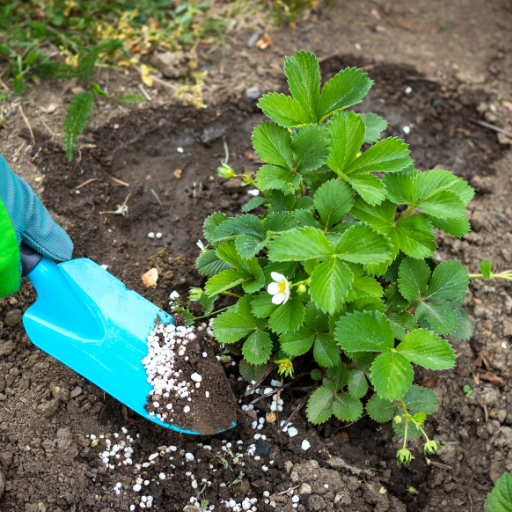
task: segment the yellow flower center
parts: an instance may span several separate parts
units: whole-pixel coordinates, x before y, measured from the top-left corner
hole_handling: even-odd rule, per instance
[[[278,293],[282,294],[285,293],[286,289],[286,281],[282,280],[284,281],[279,282],[278,285]]]

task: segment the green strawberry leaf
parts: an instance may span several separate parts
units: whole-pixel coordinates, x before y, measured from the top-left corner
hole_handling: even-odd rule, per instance
[[[468,272],[458,260],[450,260],[442,263],[437,266],[434,271],[431,278],[426,296],[430,300],[434,300],[438,302],[455,301],[463,296],[466,292],[469,282]]]
[[[473,327],[472,323],[467,314],[464,310],[458,308],[454,310],[457,317],[457,327],[454,331],[450,332],[450,336],[455,339],[465,341],[470,339],[473,333]]]
[[[256,184],[264,191],[275,189],[280,190],[286,194],[292,194],[297,190],[301,182],[301,176],[294,171],[271,165],[264,165],[258,170],[256,177]]]
[[[335,416],[340,420],[354,422],[362,415],[363,409],[362,403],[356,398],[352,396],[347,392],[343,392],[341,393],[336,393],[333,400],[332,409]]]
[[[404,356],[396,352],[388,352],[380,355],[376,358],[371,368],[371,374],[372,382],[378,394],[383,398],[390,400],[396,400],[402,397],[407,390],[412,384],[414,373],[412,366]]]
[[[225,214],[220,212],[216,212],[208,217],[205,221],[203,227],[204,236],[208,242],[213,243],[213,234],[217,228],[229,218]]]
[[[397,402],[387,400],[381,397],[376,393],[369,400],[366,405],[366,409],[369,415],[374,421],[381,422],[385,422],[389,421],[394,417],[397,406]]]
[[[258,365],[266,363],[270,356],[272,349],[272,342],[268,334],[265,331],[257,330],[249,335],[243,345],[242,352],[245,359],[251,364]]]
[[[339,345],[347,352],[375,352],[388,351],[394,347],[393,329],[389,320],[384,314],[376,311],[370,312],[364,311],[346,315],[339,320],[336,324],[335,335]]]
[[[328,167],[339,175],[343,174],[356,158],[364,141],[365,127],[362,117],[352,112],[337,112],[327,124],[327,128],[331,139],[331,146],[327,163]]]
[[[210,250],[204,252],[200,254],[196,261],[196,267],[201,274],[208,275],[215,275],[225,270],[232,268],[231,266],[222,260],[218,257],[215,251]]]
[[[346,182],[337,179],[325,182],[322,186],[318,188],[314,196],[314,205],[318,212],[323,224],[327,229],[341,221],[346,214],[351,210],[354,200],[354,193],[352,189]]]
[[[262,122],[259,126],[255,128],[252,135],[253,147],[260,158],[265,162],[289,169],[293,169],[293,162],[291,146],[291,136],[288,129],[272,123]]]
[[[448,342],[442,339],[436,333],[422,329],[417,329],[407,335],[403,341],[396,347],[396,352],[400,354],[408,360],[425,368],[437,370],[453,368],[455,359],[455,352]]]
[[[431,327],[437,332],[442,335],[446,335],[457,329],[458,322],[456,314],[453,309],[445,305],[427,302],[421,302],[418,306],[415,313],[415,316],[419,323],[426,320]]]
[[[303,326],[293,333],[289,333],[280,337],[281,349],[289,355],[294,357],[302,355],[309,351],[313,345],[316,335],[312,330],[304,326]]]
[[[269,259],[275,261],[304,261],[313,258],[325,258],[333,255],[333,250],[329,242],[323,233],[318,229],[310,227],[302,227],[304,228],[295,229],[285,232],[271,241],[269,245]]]
[[[284,71],[287,78],[290,91],[296,101],[300,104],[310,123],[316,123],[318,120],[318,106],[320,94],[320,76],[318,58],[310,52],[302,51],[296,51],[294,57],[286,57],[284,67]]]
[[[265,115],[273,120],[280,125],[289,128],[298,127],[309,123],[308,117],[306,115],[299,102],[289,96],[274,92],[266,94],[259,99],[258,106]]]
[[[311,275],[311,280],[309,290],[312,299],[319,308],[323,311],[330,314],[334,314],[341,308],[343,300],[347,295],[351,287],[353,279],[353,274],[347,265],[337,258],[329,258],[315,268]]]
[[[355,369],[350,372],[350,375],[348,385],[348,390],[351,396],[358,399],[364,397],[368,390],[368,382],[365,373],[359,369]]]
[[[298,330],[303,323],[305,311],[304,306],[300,300],[296,298],[292,298],[285,303],[279,306],[271,315],[269,319],[269,325],[273,332],[280,334],[292,333]]]
[[[412,413],[423,412],[421,413],[429,414],[433,413],[438,407],[438,398],[435,392],[427,388],[416,385],[412,385],[402,398],[403,401],[408,411]]]
[[[333,336],[327,333],[319,333],[314,344],[313,354],[315,359],[320,366],[327,367],[337,366],[341,361],[339,349]]]
[[[322,125],[311,124],[300,130],[295,136],[292,141],[292,149],[297,172],[312,171],[318,169],[326,163],[328,157],[330,145],[330,139],[328,131],[326,127]]]
[[[309,399],[307,407],[307,417],[310,422],[314,424],[323,423],[329,419],[332,414],[332,408],[335,392],[334,386],[324,385],[326,386],[321,386],[315,390]]]
[[[369,90],[373,83],[361,69],[355,68],[347,68],[341,71],[325,84],[321,94],[318,109],[318,118],[321,122],[337,111],[359,103]]]
[[[380,117],[375,114],[362,114],[361,116],[363,119],[365,126],[365,133],[364,142],[371,144],[377,142],[380,137],[380,133],[388,127],[388,123]]]
[[[407,300],[411,302],[419,301],[426,291],[431,276],[431,272],[429,267],[425,261],[408,258],[401,262],[398,279],[398,284],[401,295]]]

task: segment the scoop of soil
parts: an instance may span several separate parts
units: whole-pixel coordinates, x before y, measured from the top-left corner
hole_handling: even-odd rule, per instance
[[[186,327],[182,325],[162,325],[157,322],[147,339],[149,354],[143,361],[153,389],[147,397],[146,408],[150,415],[155,415],[162,421],[202,435],[211,435],[230,428],[236,418],[236,400],[229,386],[224,372],[210,346],[205,326]],[[174,323],[180,323],[177,317]]]

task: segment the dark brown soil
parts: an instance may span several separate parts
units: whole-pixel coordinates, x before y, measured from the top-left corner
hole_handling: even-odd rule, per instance
[[[0,504],[4,512],[36,512],[41,502],[48,512],[69,511],[124,510],[152,495],[154,510],[182,511],[195,497],[224,512],[230,499],[240,505],[245,498],[257,499],[256,511],[399,511],[482,510],[485,497],[505,468],[512,470],[512,404],[506,367],[512,363],[508,340],[512,335],[510,286],[473,281],[465,304],[475,323],[475,334],[470,343],[453,342],[459,356],[454,371],[417,373],[417,383],[427,382],[439,395],[440,407],[427,423],[427,432],[444,446],[428,465],[419,442],[410,443],[415,459],[408,468],[396,466],[395,454],[400,442],[389,424],[379,425],[365,418],[350,426],[333,420],[317,428],[308,423],[303,410],[292,420],[299,433],[294,438],[278,431],[278,425],[302,402],[307,392],[293,389],[312,385],[310,379],[298,380],[291,389],[280,393],[285,406],[277,421],[258,423],[270,409],[270,399],[259,401],[256,408],[238,412],[237,427],[218,436],[190,437],[167,431],[137,416],[100,390],[31,345],[20,324],[0,330],[0,463],[7,468],[7,489]],[[205,279],[194,270],[203,219],[218,209],[232,215],[250,198],[244,188],[215,176],[227,142],[231,165],[238,171],[256,171],[257,162],[250,146],[250,132],[263,119],[253,103],[243,100],[237,102],[220,102],[203,111],[173,107],[138,111],[86,135],[95,148],[83,150],[81,162],[68,164],[58,146],[46,142],[36,162],[44,176],[45,192],[43,200],[50,210],[68,220],[68,230],[75,243],[75,257],[88,257],[100,264],[107,264],[110,272],[160,307],[166,308],[170,291],[178,290],[185,298],[189,287],[202,285]],[[461,241],[443,235],[437,259],[460,258],[474,271],[482,257],[489,257],[501,269],[510,259],[512,212],[510,205],[509,154],[503,152],[494,134],[468,121],[479,116],[475,104],[449,85],[427,81],[410,67],[361,62],[351,57],[337,57],[323,61],[324,78],[347,65],[364,65],[377,84],[360,110],[377,112],[389,121],[388,135],[404,135],[403,126],[412,128],[406,139],[419,169],[448,168],[479,186],[470,214],[474,232]],[[99,456],[106,448],[106,440],[91,444],[90,436],[121,434],[123,426],[134,440],[133,466],[121,464],[107,470]],[[15,309],[25,310],[35,299],[30,284],[24,281],[21,292],[0,302],[0,319]],[[248,405],[255,395],[245,397],[246,383],[238,379],[237,367],[228,362],[225,367],[229,385],[242,405]],[[159,268],[160,279],[156,289],[146,288],[140,278],[151,267]],[[99,213],[113,210],[128,197],[129,217]],[[297,493],[304,482],[312,488],[294,503],[289,487]],[[132,490],[138,477],[150,482],[139,493]],[[483,350],[488,367],[472,364]],[[468,399],[461,388],[469,384],[474,392]],[[305,439],[312,445],[306,452],[301,446]],[[161,238],[147,238],[150,232],[163,234]],[[123,485],[119,495],[113,488],[118,482]],[[272,374],[260,389],[268,387]]]

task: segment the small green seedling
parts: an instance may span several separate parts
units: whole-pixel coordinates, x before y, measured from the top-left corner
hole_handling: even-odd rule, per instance
[[[358,114],[346,109],[362,101],[373,83],[359,68],[344,68],[321,88],[318,59],[310,52],[300,51],[285,60],[284,70],[291,95],[268,93],[261,98],[259,106],[272,122],[263,122],[252,131],[253,148],[263,163],[256,175],[238,174],[225,163],[218,172],[224,179],[241,178],[255,194],[242,209],[242,215],[230,218],[220,211],[205,219],[204,235],[208,243],[196,261],[197,270],[209,277],[200,300],[211,305],[220,294],[227,294],[239,300],[216,318],[212,330],[219,343],[237,347],[244,357],[239,369],[248,380],[256,380],[272,356],[279,364],[279,374],[293,375],[293,359],[307,354],[318,386],[308,400],[307,417],[312,424],[324,423],[333,415],[341,421],[355,422],[365,411],[377,422],[391,421],[395,432],[405,440],[397,456],[398,464],[407,464],[413,459],[406,441],[425,436],[424,453],[435,453],[440,444],[429,439],[423,426],[426,418],[439,405],[435,391],[414,384],[414,364],[433,371],[453,368],[456,354],[443,335],[466,341],[472,334],[471,322],[462,307],[469,280],[467,269],[456,259],[438,263],[433,257],[437,247],[435,229],[460,237],[468,234],[471,226],[466,218],[466,204],[473,198],[474,190],[462,179],[445,170],[416,171],[406,143],[395,136],[379,140],[388,123],[375,114]]]
[[[473,390],[471,389],[469,385],[464,385],[463,388],[463,390],[466,396],[466,398],[468,398],[473,394]]]

